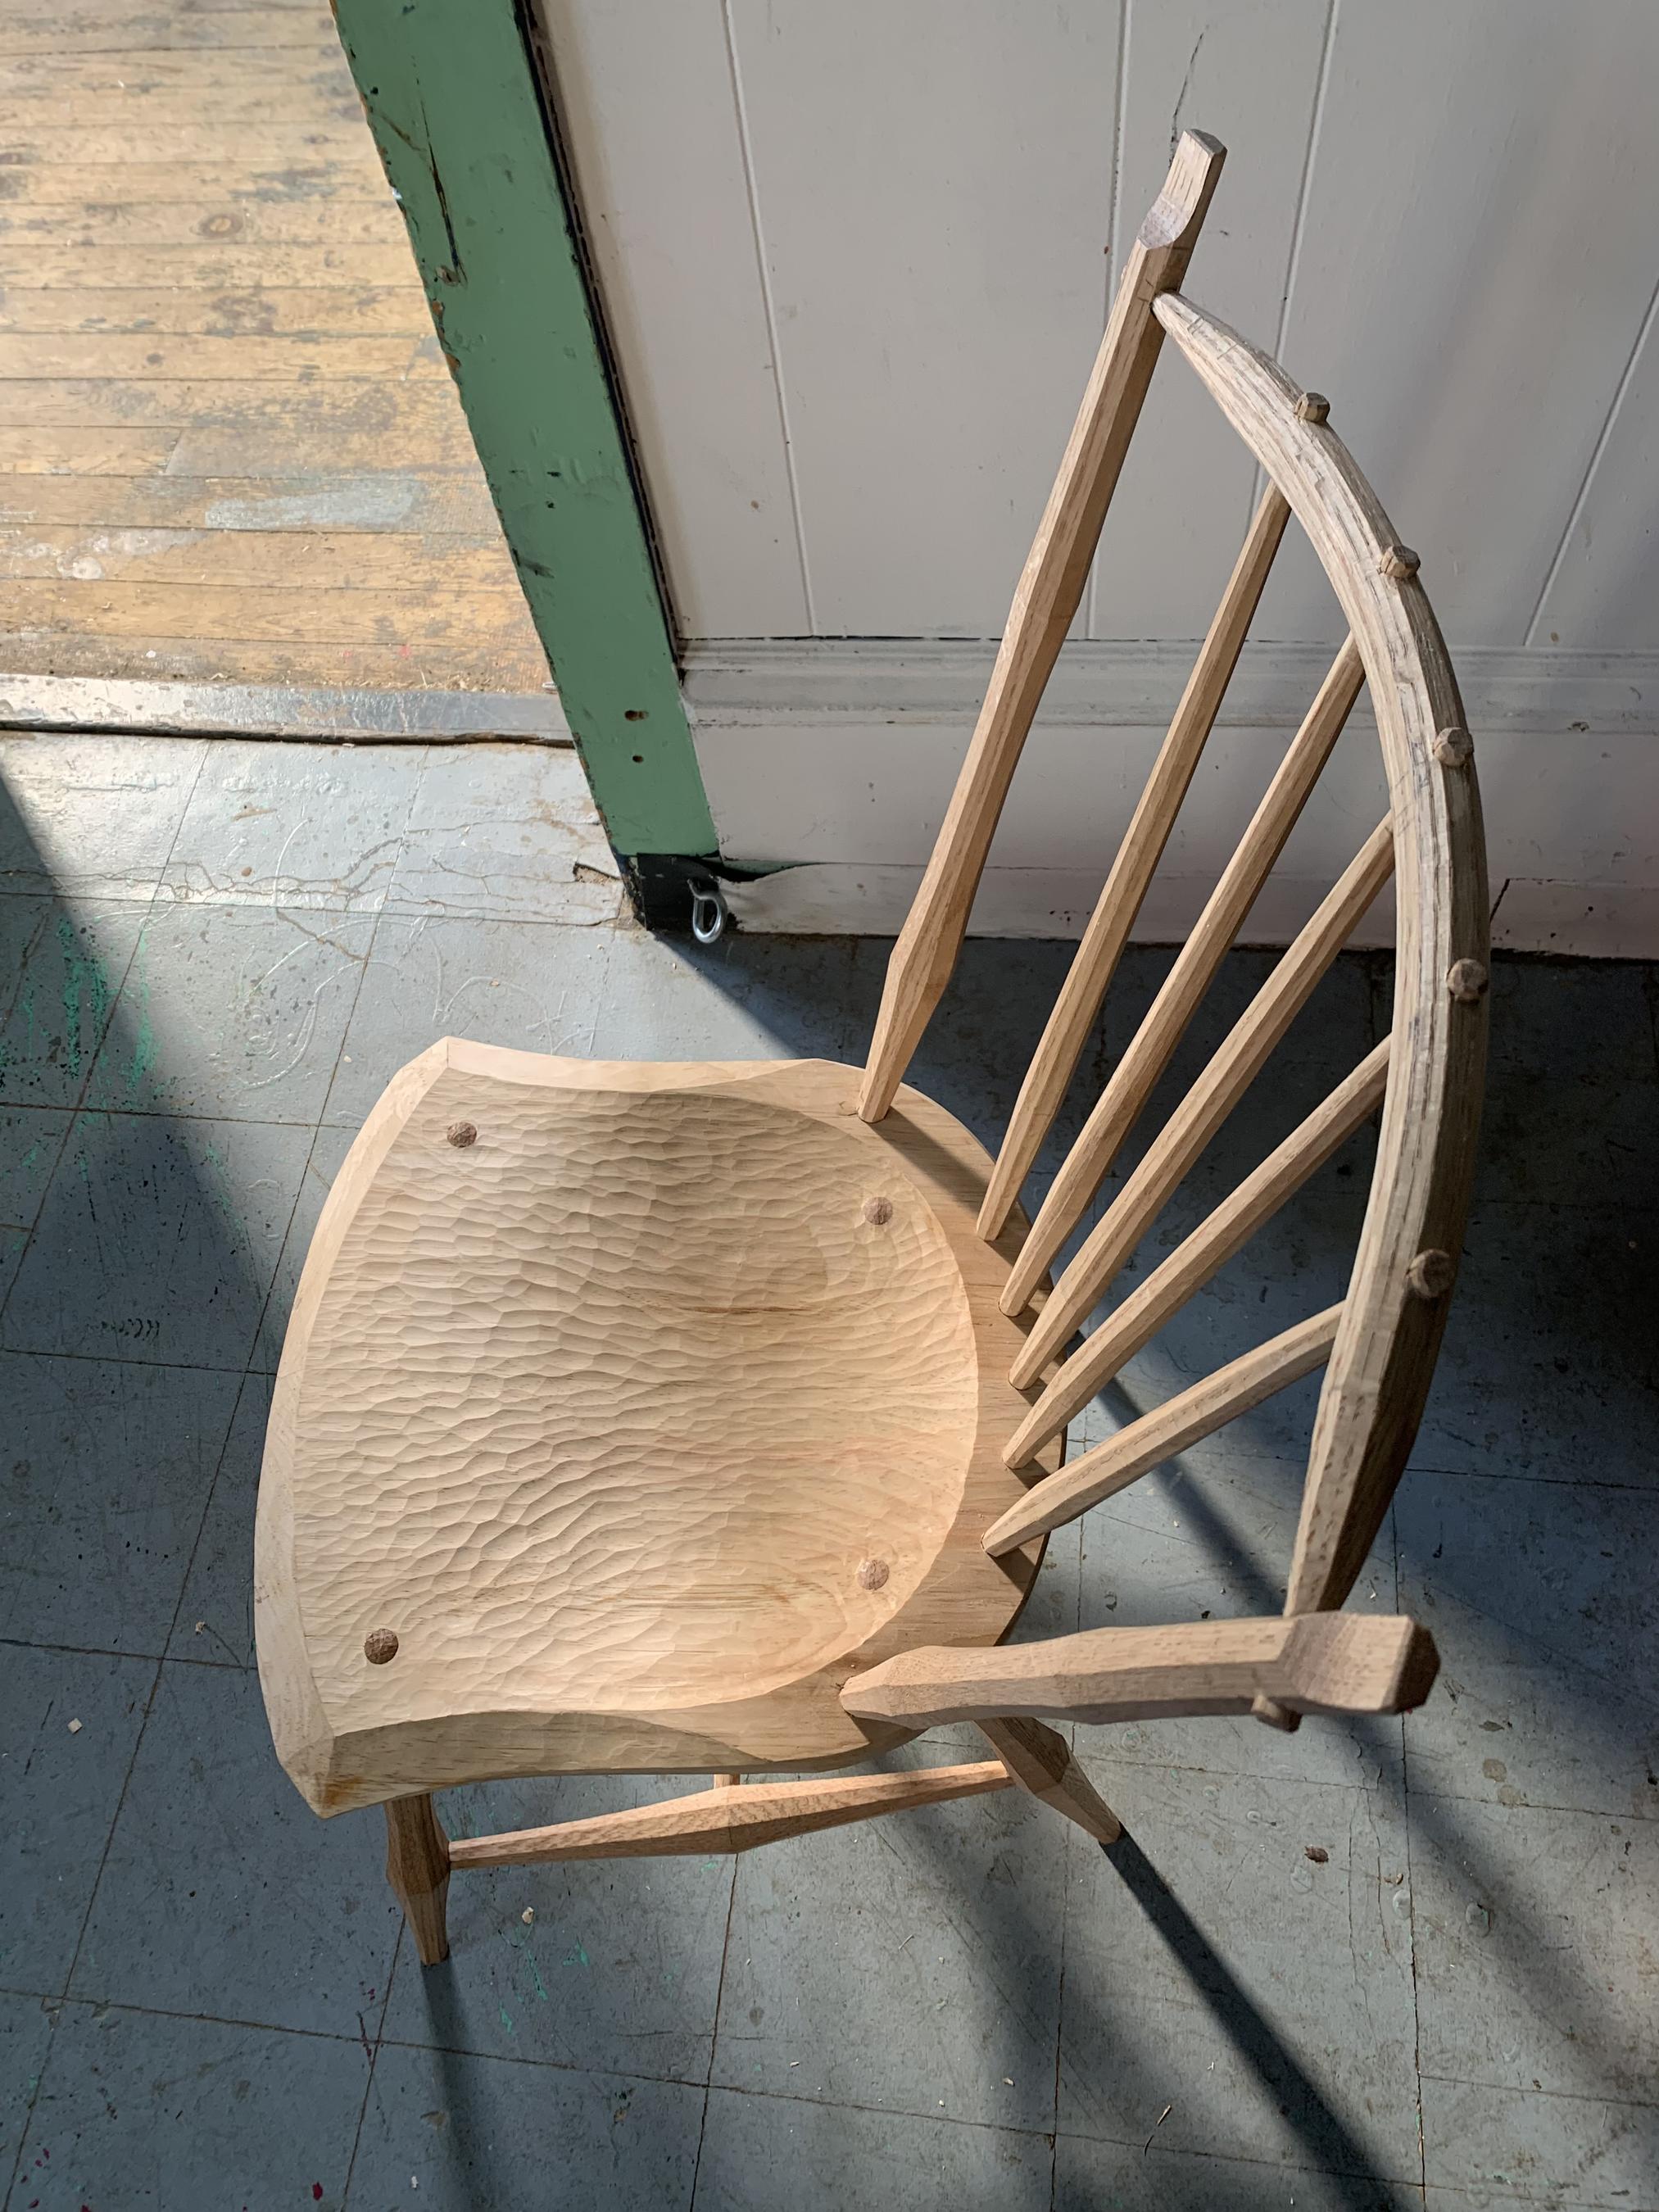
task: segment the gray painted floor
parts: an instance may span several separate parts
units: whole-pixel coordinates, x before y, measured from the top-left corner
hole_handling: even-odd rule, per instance
[[[354,1128],[395,1067],[445,1030],[556,1051],[636,1055],[861,1054],[886,947],[742,938],[702,955],[618,926],[617,888],[566,757],[518,747],[451,752],[44,737],[0,743],[0,1346],[4,1540],[0,1563],[0,2141],[15,2212],[426,2208],[881,2208],[1651,2207],[1659,2203],[1654,1506],[1659,1492],[1651,1261],[1656,1249],[1654,976],[1634,967],[1499,966],[1485,1160],[1456,1312],[1413,1464],[1354,1600],[1428,1620],[1444,1665],[1431,1703],[1405,1723],[1279,1735],[1243,1722],[1079,1731],[1079,1748],[1133,1838],[1107,1854],[1042,1810],[1003,1796],[804,1839],[743,1858],[520,1870],[455,1882],[451,1964],[422,1972],[380,1877],[378,1817],[315,1821],[275,1765],[252,1668],[249,1536],[268,1389],[303,1248]],[[1312,1383],[1143,1482],[1055,1540],[1024,1633],[1273,1608],[1282,1595]],[[1097,1436],[1186,1377],[1340,1293],[1366,1186],[1356,1145],[1196,1303],[1080,1425]],[[1064,964],[1062,947],[979,944],[915,1072],[982,1134],[994,1136]],[[1362,1054],[1388,1016],[1385,963],[1344,961],[1139,1259],[1144,1266]],[[664,1794],[677,1785],[571,1780],[450,1793],[452,1826],[524,1825]],[[1166,1088],[1170,1097],[1267,964],[1237,955]],[[1168,963],[1133,955],[1094,1057],[1096,1078]]]

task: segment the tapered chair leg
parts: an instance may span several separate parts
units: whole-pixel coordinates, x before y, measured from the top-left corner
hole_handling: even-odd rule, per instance
[[[1116,1841],[1123,1832],[1121,1822],[1092,1787],[1059,1735],[1031,1718],[1005,1717],[979,1720],[976,1724],[1018,1786],[1075,1823],[1103,1845]]]
[[[386,1876],[401,1906],[423,1966],[439,1963],[448,1956],[445,1906],[451,1870],[448,1840],[435,1815],[429,1794],[387,1802],[384,1807],[387,1826]]]

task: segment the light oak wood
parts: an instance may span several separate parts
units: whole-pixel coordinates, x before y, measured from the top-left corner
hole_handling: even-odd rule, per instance
[[[1363,664],[1351,638],[1340,651],[1310,711],[1168,976],[1059,1172],[1010,1283],[1007,1310],[1020,1310],[1118,1154],[1262,887],[1342,731],[1364,679]],[[1019,1157],[1024,1161],[1007,1195],[1016,1193],[1071,1077],[1078,1053],[1099,1008],[1097,998],[1070,1048],[1070,1059],[1037,1133]],[[997,1171],[1000,1177],[1021,1110],[1018,1104]],[[985,1234],[998,1182],[995,1176],[979,1226]],[[1060,1018],[1063,991],[1049,1030]]]
[[[954,965],[994,828],[1038,703],[1078,607],[1098,538],[1158,357],[1162,334],[1151,310],[1160,292],[1180,284],[1219,176],[1225,152],[1215,141],[1186,131],[1176,146],[1165,185],[1131,249],[1081,408],[1020,581],[969,752],[917,896],[890,962],[859,1103],[860,1115],[872,1122],[884,1116]]]
[[[802,1782],[718,1785],[691,1796],[540,1828],[453,1841],[450,1863],[462,1869],[617,1857],[734,1853],[800,1834],[1008,1788],[1015,1779],[1000,1759],[897,1774],[827,1778]]]
[[[1255,1079],[1342,948],[1355,925],[1388,880],[1395,862],[1391,824],[1383,821],[1279,963],[1061,1276],[1013,1365],[1013,1381],[1022,1388],[1032,1382],[1082,1322],[1133,1251],[1140,1238]],[[1022,1267],[1012,1274],[1003,1300],[1005,1312],[1015,1308],[1028,1271]]]
[[[857,1073],[824,1062],[641,1064],[571,1060],[444,1040],[398,1075],[356,1139],[319,1222],[290,1319],[269,1427],[255,1549],[259,1665],[279,1755],[307,1798],[323,1813],[465,1780],[556,1771],[797,1769],[851,1762],[895,1740],[854,1723],[837,1698],[847,1673],[916,1641],[994,1642],[1018,1613],[1039,1553],[988,1559],[982,1530],[1021,1494],[1000,1454],[1025,1405],[1006,1378],[1020,1334],[996,1304],[1018,1226],[996,1248],[974,1234],[989,1158],[951,1115],[908,1089],[878,1127],[850,1112]],[[400,1639],[390,1663],[368,1664],[363,1639],[381,1628]]]
[[[424,1960],[441,1958],[451,1867],[742,1848],[882,1812],[1018,1785],[1106,1842],[1120,1827],[1042,1715],[1090,1722],[1243,1712],[1288,1729],[1306,1712],[1397,1712],[1426,1695],[1437,1661],[1414,1623],[1337,1614],[1409,1450],[1454,1279],[1471,1170],[1489,976],[1474,750],[1418,568],[1328,422],[1328,405],[1173,290],[1204,216],[1222,153],[1189,134],[1137,245],[1016,603],[966,766],[889,977],[866,1071],[819,1062],[590,1064],[443,1040],[396,1077],[355,1142],[323,1213],[297,1293],[273,1403],[255,1543],[260,1672],[279,1756],[319,1813],[386,1802],[389,1872]],[[1008,781],[1072,614],[1164,331],[1169,331],[1265,471],[1268,489],[1024,1090],[1000,1162],[900,1078],[950,972]],[[1005,1646],[1049,1531],[1324,1362],[1327,1365],[1284,1618],[1120,1630]],[[1219,707],[1288,514],[1298,519],[1337,594],[1351,635],[1030,1234],[1013,1197],[1052,1118]],[[1381,1103],[1382,1127],[1348,1297],[1181,1392],[1060,1474],[1065,1423]],[[1364,681],[1372,692],[1390,810],[1176,1110],[1024,1334],[1048,1267],[1134,1124],[1305,804]],[[1050,1366],[1255,1078],[1390,873],[1398,873],[1399,953],[1393,1032],[1057,1370]],[[446,1841],[428,1793],[447,1784],[530,1773],[645,1770],[713,1776],[694,1796],[513,1835]],[[928,1772],[771,1782],[742,1774],[848,1765],[927,1727],[977,1722],[997,1759]],[[179,476],[196,375],[143,382],[139,361],[108,434],[149,438],[179,418],[182,442],[144,448],[142,466]],[[199,556],[174,536],[125,547],[129,574],[100,587],[150,617]],[[90,434],[60,392],[23,392],[40,437]],[[255,436],[258,411],[225,379],[220,437]],[[53,557],[18,542],[19,592],[54,590]],[[414,386],[408,421],[438,419]],[[1029,1490],[1009,1469],[1040,1455]]]
[[[1200,1380],[1031,1488],[1024,1499],[992,1525],[983,1538],[986,1550],[995,1557],[1053,1531],[1319,1367],[1328,1358],[1342,1310],[1340,1304],[1291,1328]]]
[[[447,1890],[452,1862],[448,1840],[436,1818],[429,1794],[392,1799],[384,1806],[387,1833],[386,1877],[402,1907],[422,1966],[438,1964],[448,1955],[446,1916]]]
[[[979,1652],[945,1648],[913,1650],[849,1680],[843,1694],[849,1709],[863,1717],[922,1728],[1014,1714],[1106,1723],[1249,1711],[1254,1698],[1262,1694],[1298,1711],[1358,1714],[1401,1711],[1422,1703],[1437,1670],[1437,1655],[1428,1632],[1406,1617],[1320,1614],[1095,1631]]]
[[[1011,1467],[1023,1467],[1116,1374],[1376,1109],[1385,1094],[1390,1046],[1385,1039],[1133,1291],[1064,1362],[1010,1442],[1005,1455]]]
[[[1018,1786],[1078,1826],[1103,1845],[1116,1841],[1122,1833],[1121,1823],[1094,1790],[1060,1736],[1034,1720],[1014,1717],[981,1720],[977,1725]]]
[[[1271,484],[1263,495],[1218,608],[1018,1094],[981,1213],[978,1232],[988,1240],[1000,1233],[1066,1091],[1216,719],[1289,519],[1288,504]],[[1242,910],[1216,944],[1217,961],[1236,934]],[[1277,854],[1276,844],[1256,878],[1258,887]]]
[[[1163,299],[1154,311],[1226,416],[1292,505],[1363,653],[1400,841],[1395,1032],[1398,1079],[1390,1086],[1352,1280],[1316,1416],[1287,1603],[1297,1613],[1340,1605],[1353,1583],[1408,1455],[1431,1376],[1449,1302],[1413,1297],[1406,1277],[1413,1257],[1425,1249],[1459,1252],[1472,1181],[1486,1047],[1486,1001],[1458,1005],[1443,982],[1459,958],[1488,963],[1488,897],[1479,793],[1472,763],[1435,757],[1438,732],[1468,726],[1455,675],[1420,577],[1385,578],[1378,564],[1399,536],[1353,459],[1329,425],[1297,419],[1298,389],[1275,362],[1187,299]]]
[[[1300,1726],[1301,1715],[1263,1693],[1257,1693],[1251,1701],[1250,1716],[1278,1732],[1286,1734],[1295,1733]]]

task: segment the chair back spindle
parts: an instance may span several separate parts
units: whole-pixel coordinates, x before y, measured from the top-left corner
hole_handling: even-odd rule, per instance
[[[964,765],[930,861],[889,966],[857,1109],[866,1122],[884,1118],[954,966],[998,818],[1035,714],[1079,605],[1106,514],[1160,349],[1164,333],[1152,310],[1158,296],[1179,285],[1213,195],[1225,152],[1212,138],[1184,132],[1164,187],[1131,251],[1079,415],[1024,571]]]
[[[1222,599],[1018,1095],[981,1210],[979,1232],[989,1241],[1000,1234],[1068,1086],[1216,719],[1289,519],[1289,507],[1275,487],[1269,485],[1260,504]]]
[[[1292,519],[1307,536],[1334,589],[1349,631],[1148,1012],[1103,1086],[1012,1261],[1000,1304],[1011,1316],[1037,1307],[1010,1379],[1034,1397],[1004,1456],[1024,1468],[1364,1122],[1382,1115],[1370,1195],[1346,1297],[1198,1380],[1031,1489],[982,1539],[996,1557],[1031,1543],[1304,1376],[1325,1368],[1286,1595],[1285,1619],[1340,1607],[1372,1540],[1414,1436],[1445,1315],[1468,1194],[1484,1053],[1487,902],[1478,794],[1456,684],[1417,568],[1329,421],[1329,406],[1178,289],[1224,155],[1214,142],[1188,135],[1124,274],[1092,379],[1024,576],[956,793],[890,968],[859,1107],[866,1121],[883,1117],[948,979],[1018,757],[1073,615],[1158,353],[1151,329],[1168,335],[1263,471],[1267,489],[1020,1089],[978,1216],[982,1239],[1001,1237],[1073,1078],[1217,719],[1281,540]],[[1067,1348],[1252,1083],[1390,878],[1396,890],[1396,987],[1392,1031],[1079,1345]],[[1390,805],[1175,1109],[1045,1298],[1047,1273],[1117,1160],[1313,793],[1363,689],[1370,693]],[[1003,1712],[1081,1714],[1085,1688],[1104,1718],[1132,1711],[1144,1659],[1109,1631],[1032,1647],[1033,1655],[915,1651],[848,1684],[849,1710],[941,1720]],[[1214,1632],[1213,1676],[1190,1710],[1245,1710],[1277,1726],[1293,1726],[1316,1663],[1327,1690],[1349,1669],[1397,1668],[1396,1691],[1432,1675],[1419,1632],[1316,1644],[1297,1645],[1259,1621]],[[1191,1628],[1156,1632],[1143,1665],[1205,1672]]]

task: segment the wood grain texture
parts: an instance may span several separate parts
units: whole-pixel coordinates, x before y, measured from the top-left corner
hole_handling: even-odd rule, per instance
[[[1054,1179],[1045,1205],[1049,1224],[1034,1230],[1010,1286],[1010,1298],[1023,1301],[1110,1167],[1284,848],[1346,722],[1363,680],[1363,665],[1351,640],[1346,642],[1160,990]],[[1046,1081],[1042,1091],[1045,1130],[1066,1085],[1062,1082],[1049,1104]],[[1067,1081],[1086,1033],[1086,1025],[1068,1045]],[[1035,1153],[1034,1145],[1024,1151],[1021,1180]],[[988,1194],[981,1228],[988,1227],[992,1210]],[[1061,1018],[1058,1004],[1050,1031]]]
[[[429,1794],[389,1800],[384,1807],[387,1834],[386,1876],[404,1912],[422,1965],[438,1964],[448,1955],[447,1929],[447,1896],[452,1863],[448,1840],[437,1820]]]
[[[511,654],[520,629],[522,600],[495,589],[458,599],[439,585],[391,593],[373,589],[325,591],[308,601],[303,585],[206,587],[199,585],[137,582],[115,578],[95,584],[98,635],[108,641],[183,635],[205,641],[265,641],[279,651],[298,635],[318,643],[377,647],[405,626],[419,635],[420,665],[442,668],[445,648],[492,647]],[[0,627],[15,636],[75,635],[88,602],[86,583],[71,579],[0,580]],[[121,658],[123,674],[154,672],[155,664]]]
[[[908,1090],[878,1128],[852,1112],[856,1073],[825,1062],[650,1066],[557,1060],[445,1040],[396,1077],[355,1143],[325,1208],[296,1296],[272,1407],[259,1506],[255,1598],[261,1670],[279,1755],[321,1812],[482,1777],[569,1771],[754,1770],[843,1763],[895,1738],[854,1724],[836,1696],[848,1672],[920,1640],[991,1641],[1006,1630],[1031,1580],[1039,1550],[992,1562],[980,1538],[1020,1493],[1000,1447],[1025,1406],[1005,1378],[1019,1334],[996,1306],[1017,1229],[996,1249],[973,1234],[989,1159],[951,1116]],[[392,1664],[367,1666],[362,1638],[385,1626],[401,1639]],[[479,1133],[461,1149],[446,1133],[465,1121]]]
[[[0,82],[9,90],[7,191],[0,198],[0,507],[29,530],[0,562],[0,654],[14,673],[459,689],[540,690],[548,669],[509,557],[325,0],[280,9],[11,16],[0,25]],[[176,520],[191,538],[135,547],[122,528]]]
[[[1101,1294],[1109,1286],[1147,1229],[1267,1062],[1389,875],[1393,866],[1393,837],[1386,820],[1375,832],[1285,954],[1158,1134],[1060,1278],[1015,1363],[1014,1379],[1021,1388],[1030,1382],[1086,1317]],[[1024,1253],[1004,1291],[1004,1310],[1014,1310],[1033,1287],[1030,1262]],[[1030,1241],[1042,1242],[1043,1216],[1040,1214]]]
[[[1120,1820],[1093,1789],[1060,1736],[1032,1719],[1012,1717],[981,1720],[978,1726],[1017,1784],[1103,1844],[1115,1842],[1123,1832]]]
[[[70,245],[191,246],[205,237],[273,245],[396,246],[398,242],[397,209],[379,198],[290,203],[277,201],[204,218],[199,198],[158,199],[146,196],[126,204],[91,202],[38,202],[27,210],[0,216],[0,237],[21,250]]]
[[[207,278],[188,289],[165,283],[150,268],[145,256],[144,283],[122,284],[118,279],[131,270],[110,271],[101,286],[93,268],[62,287],[8,289],[0,303],[0,331],[28,334],[156,334],[161,339],[198,332],[226,339],[248,335],[305,339],[401,337],[413,343],[428,336],[429,325],[419,289],[398,280],[379,286],[314,282],[269,289],[255,277],[239,288]]]
[[[1017,1097],[980,1219],[981,1235],[994,1238],[1007,1218],[1070,1083],[1218,715],[1288,520],[1290,509],[1275,487],[1269,486],[1261,502],[1157,758]]]
[[[1375,1713],[1408,1711],[1425,1698],[1437,1668],[1437,1656],[1428,1632],[1405,1617],[1321,1614],[1093,1631],[982,1652],[939,1648],[911,1651],[849,1680],[843,1694],[849,1709],[865,1717],[922,1728],[1011,1714],[1113,1723],[1191,1715],[1247,1713],[1259,1694],[1304,1712]]]
[[[1479,793],[1472,763],[1448,766],[1433,756],[1437,732],[1468,726],[1444,641],[1419,577],[1385,578],[1378,562],[1398,534],[1350,453],[1328,424],[1299,419],[1299,390],[1273,361],[1184,299],[1158,302],[1159,317],[1230,421],[1285,493],[1321,562],[1364,659],[1389,781],[1397,852],[1398,927],[1394,1027],[1395,1066],[1354,1274],[1318,1407],[1287,1603],[1297,1613],[1340,1604],[1352,1583],[1409,1454],[1432,1372],[1449,1301],[1413,1298],[1406,1282],[1410,1262],[1425,1248],[1459,1253],[1473,1176],[1486,1040],[1486,999],[1459,1006],[1444,989],[1445,975],[1460,957],[1488,963],[1488,892]]]
[[[315,382],[318,379],[436,381],[447,374],[441,356],[416,334],[340,335],[310,332],[286,339],[274,331],[249,335],[189,333],[185,335],[120,329],[107,331],[9,331],[0,337],[0,380],[37,378],[94,378],[186,382],[195,377],[217,384],[241,378],[260,383]]]
[[[331,594],[363,592],[380,600],[401,589],[447,596],[465,609],[480,594],[520,604],[504,546],[434,544],[420,534],[174,528],[101,528],[55,531],[46,541],[36,529],[0,527],[0,579],[77,580],[113,584],[191,587],[198,592],[240,589],[269,594],[321,586]]]
[[[1047,1437],[1063,1427],[1281,1207],[1293,1193],[1375,1112],[1385,1095],[1390,1042],[1386,1039],[1155,1268],[1060,1366],[1006,1449],[1010,1466],[1025,1466]]]
[[[1063,1525],[1318,1367],[1328,1357],[1342,1309],[1338,1304],[1302,1322],[1193,1383],[1061,1469],[1034,1485],[1024,1498],[986,1531],[985,1548],[995,1557]]]
[[[396,478],[317,477],[184,479],[152,476],[93,482],[82,477],[33,475],[0,478],[0,518],[8,526],[45,524],[65,526],[33,532],[34,542],[58,546],[113,532],[167,530],[212,531],[217,550],[236,558],[224,541],[244,534],[281,541],[289,531],[303,536],[319,529],[335,538],[348,534],[371,544],[384,532],[395,543],[413,538],[435,561],[455,542],[464,560],[477,548],[495,558],[495,549],[477,545],[491,512],[482,482],[460,476]]]
[[[1078,607],[1103,524],[1160,349],[1159,327],[1150,312],[1160,292],[1180,283],[1212,196],[1225,153],[1216,143],[1188,131],[1179,141],[1162,195],[1149,212],[1127,262],[1085,398],[1018,588],[980,717],[924,878],[890,961],[858,1108],[863,1119],[875,1122],[885,1113],[953,968],[1000,810],[1042,692]]]
[[[1000,1759],[900,1774],[828,1778],[788,1783],[730,1784],[721,1781],[694,1796],[544,1827],[455,1841],[450,1846],[451,1864],[459,1869],[622,1857],[734,1853],[818,1830],[1009,1788],[1015,1779]]]

